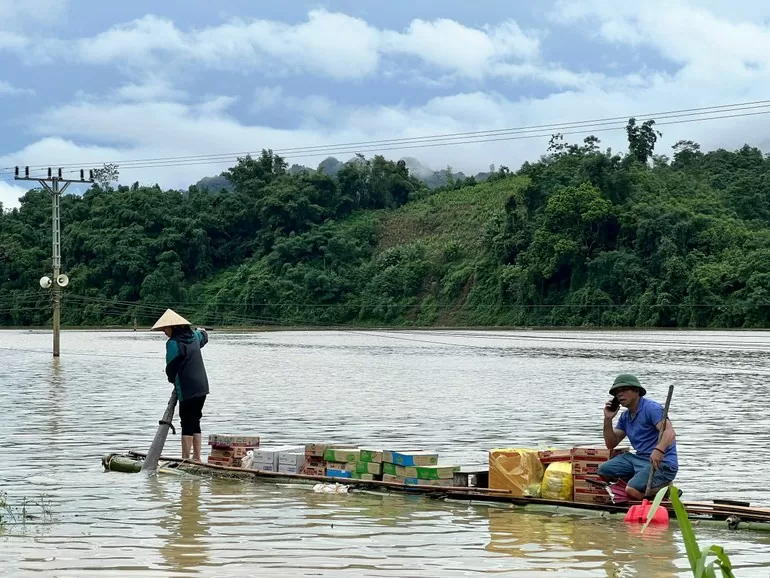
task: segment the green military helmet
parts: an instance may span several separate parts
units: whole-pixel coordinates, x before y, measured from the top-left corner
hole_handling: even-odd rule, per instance
[[[615,389],[622,387],[634,387],[638,388],[641,396],[646,395],[646,390],[640,383],[636,376],[629,374],[620,374],[615,379],[612,386],[609,391],[610,395],[615,395],[614,393]]]

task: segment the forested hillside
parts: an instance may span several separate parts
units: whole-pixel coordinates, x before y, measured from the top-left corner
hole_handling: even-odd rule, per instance
[[[233,190],[163,191],[156,187],[93,187],[82,196],[67,195],[62,198],[62,268],[72,279],[63,299],[62,320],[65,325],[122,325],[151,323],[168,305],[206,325],[467,325],[764,327],[770,310],[770,160],[754,147],[703,153],[695,142],[679,141],[669,157],[653,153],[658,138],[651,121],[638,126],[632,119],[627,126],[628,150],[622,153],[603,150],[597,137],[572,146],[554,135],[544,157],[513,172],[503,166],[480,184],[471,178],[432,188],[410,174],[406,164],[376,157],[345,164],[334,174],[289,171],[285,160],[265,150],[259,158],[244,158],[224,174]],[[50,272],[50,197],[35,189],[24,197],[21,208],[0,214],[0,325],[49,325],[50,297],[37,280]]]

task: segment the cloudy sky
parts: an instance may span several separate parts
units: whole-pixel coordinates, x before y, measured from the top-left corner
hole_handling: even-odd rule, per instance
[[[276,2],[188,0],[110,2],[91,0],[0,0],[0,201],[9,208],[25,190],[4,170],[15,165],[99,166],[102,162],[224,155],[216,158],[121,166],[121,180],[179,188],[226,169],[232,154],[269,148],[277,150],[592,120],[762,100],[770,95],[770,3],[757,0],[676,0],[633,2],[593,0],[542,0],[532,3],[503,0],[392,0],[385,2],[334,0]],[[502,163],[513,169],[544,152],[548,137],[411,148],[380,145],[391,159],[411,155],[435,170],[448,166],[471,174]],[[747,143],[766,149],[768,116],[757,116],[665,125],[657,153],[670,154],[672,144],[683,137],[696,140],[705,148],[737,148]],[[626,149],[623,130],[598,131],[578,128],[568,139],[576,141],[593,132],[612,150]],[[316,167],[330,149],[285,154],[289,161]],[[364,145],[344,145],[336,156],[345,160]]]

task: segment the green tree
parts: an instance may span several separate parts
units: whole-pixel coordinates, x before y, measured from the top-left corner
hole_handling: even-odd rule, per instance
[[[636,124],[636,118],[630,118],[627,124],[626,129],[629,147],[629,155],[638,162],[645,164],[652,155],[658,138],[663,134],[654,129],[655,120],[648,120],[639,125]]]

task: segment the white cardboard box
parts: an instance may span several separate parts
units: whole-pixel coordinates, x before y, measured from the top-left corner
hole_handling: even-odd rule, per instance
[[[273,472],[277,471],[276,465],[272,462],[252,462],[250,469],[268,472]]]
[[[282,465],[289,465],[301,468],[301,467],[305,462],[305,456],[304,451],[300,452],[294,451],[283,451],[279,453],[278,462],[279,466]]]
[[[252,469],[261,469],[267,471],[277,471],[279,464],[279,457],[281,453],[297,453],[302,452],[304,457],[304,446],[286,446],[261,447],[253,450],[253,462]],[[273,470],[268,470],[264,467],[260,468],[256,467],[259,464],[273,464]]]

